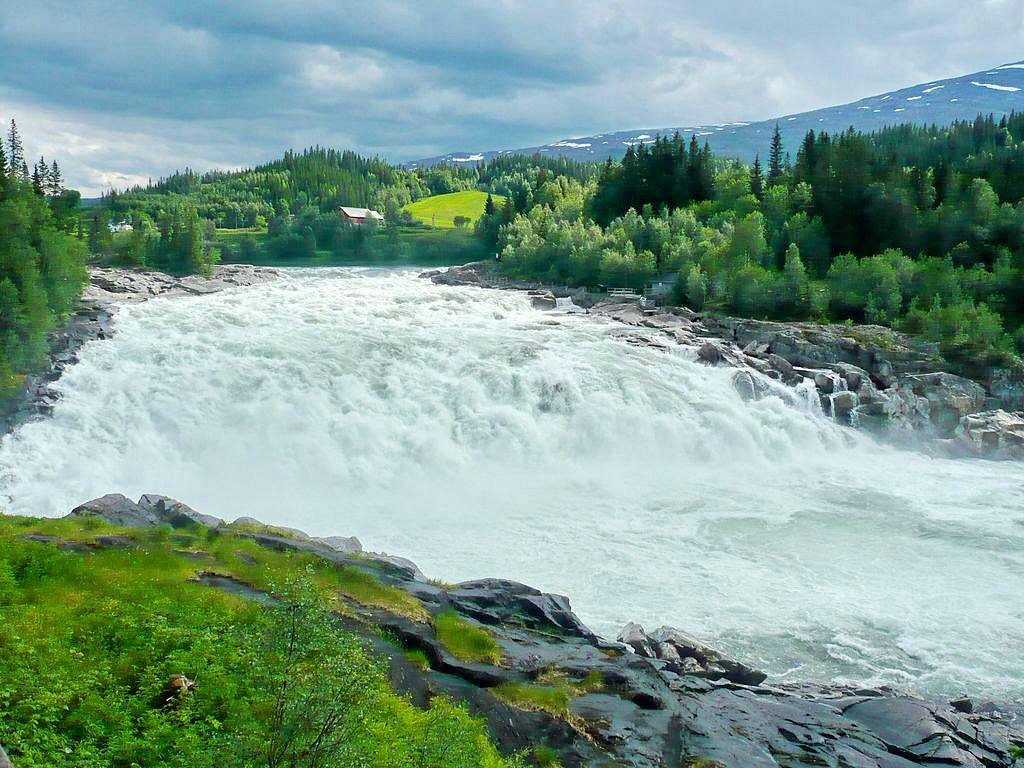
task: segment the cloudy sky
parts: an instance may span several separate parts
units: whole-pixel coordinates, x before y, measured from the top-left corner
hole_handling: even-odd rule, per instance
[[[16,117],[30,153],[60,160],[69,183],[89,194],[154,178],[177,168],[239,167],[278,157],[285,148],[317,144],[352,148],[398,161],[448,152],[518,147],[610,130],[757,119],[854,100],[863,96],[1024,59],[1024,0],[717,0],[667,0],[523,2],[516,0],[375,0],[358,3],[345,0],[2,0],[0,16],[0,120]]]

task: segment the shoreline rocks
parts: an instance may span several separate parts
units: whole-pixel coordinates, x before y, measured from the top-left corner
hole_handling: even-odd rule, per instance
[[[793,393],[817,401],[824,416],[904,446],[922,448],[939,456],[1002,459],[1024,458],[1021,427],[1024,423],[1024,370],[951,364],[940,356],[938,345],[882,326],[775,322],[699,314],[682,307],[651,308],[638,303],[609,301],[606,296],[531,282],[506,280],[493,262],[478,262],[420,275],[438,284],[527,291],[534,308],[556,310],[559,296],[568,296],[592,315],[638,329],[624,338],[631,343],[664,350],[674,343],[695,348],[697,361],[739,369],[732,382],[739,395],[749,401],[771,392],[763,376],[800,391]]]
[[[143,302],[158,296],[168,297],[206,295],[234,287],[260,284],[276,278],[281,273],[273,268],[234,264],[216,266],[210,279],[195,275],[179,277],[156,271],[99,267],[89,268],[89,282],[80,299],[78,308],[63,326],[50,334],[50,350],[47,364],[43,370],[29,374],[20,392],[0,402],[0,438],[24,423],[51,414],[60,394],[51,385],[60,378],[66,369],[78,362],[80,349],[89,341],[110,339],[115,331],[113,319],[120,305]]]
[[[438,637],[431,621],[418,621],[382,608],[349,602],[339,621],[387,661],[391,684],[420,707],[437,695],[449,696],[486,722],[492,739],[506,754],[544,743],[566,768],[700,766],[770,768],[815,765],[880,768],[947,765],[968,768],[1011,768],[1010,747],[1024,743],[1024,704],[997,704],[961,697],[949,702],[933,701],[885,687],[867,688],[841,684],[781,683],[670,626],[647,632],[638,624],[628,624],[613,642],[595,635],[574,615],[568,598],[497,578],[448,585],[426,580],[412,564],[390,556],[336,550],[328,544],[350,538],[314,538],[300,531],[267,526],[245,517],[230,525],[168,497],[148,493],[136,503],[116,493],[77,506],[72,516],[90,515],[117,523],[215,527],[223,535],[246,537],[267,548],[308,551],[337,565],[360,569],[415,599],[429,618],[450,610],[472,625],[485,628],[501,647],[500,663],[468,662],[455,657]],[[565,681],[569,708],[562,714],[515,705],[502,696],[500,685],[552,686],[552,680]],[[203,570],[195,582],[266,604],[276,598],[231,576]],[[71,550],[86,554],[97,548],[125,545],[123,537],[101,534]],[[67,548],[58,538],[34,535],[29,527],[24,534],[45,545]],[[413,664],[401,649],[421,650],[426,666]],[[196,557],[200,552],[182,551],[181,556]]]

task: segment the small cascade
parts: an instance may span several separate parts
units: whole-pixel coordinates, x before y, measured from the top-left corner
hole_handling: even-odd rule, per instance
[[[803,403],[808,411],[815,413],[822,413],[822,408],[821,399],[819,395],[817,387],[813,379],[805,377],[794,388],[798,401]]]
[[[572,313],[584,311],[582,307],[575,305],[571,297],[557,297],[555,309],[559,311],[563,311]]]

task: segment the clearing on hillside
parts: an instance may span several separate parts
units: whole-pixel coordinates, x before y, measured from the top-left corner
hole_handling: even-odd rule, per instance
[[[408,211],[414,218],[428,225],[440,228],[455,228],[455,217],[462,216],[469,219],[468,226],[472,226],[483,213],[488,193],[477,190],[470,190],[427,197],[405,206],[404,210]],[[504,202],[505,198],[498,195],[492,195],[495,205],[499,208]]]

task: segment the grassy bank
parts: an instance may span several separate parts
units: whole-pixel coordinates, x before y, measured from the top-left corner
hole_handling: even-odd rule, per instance
[[[423,622],[427,619],[417,601],[352,566],[340,568],[302,553],[271,551],[233,533],[203,529],[114,529],[94,519],[58,520],[0,517],[0,740],[18,768],[73,766],[80,768],[296,766],[508,766],[487,740],[483,725],[446,699],[436,698],[427,710],[417,709],[388,686],[384,665],[355,637],[340,630],[328,609],[345,614],[347,605],[382,606]],[[264,605],[202,585],[196,575],[213,572],[274,594]]]

